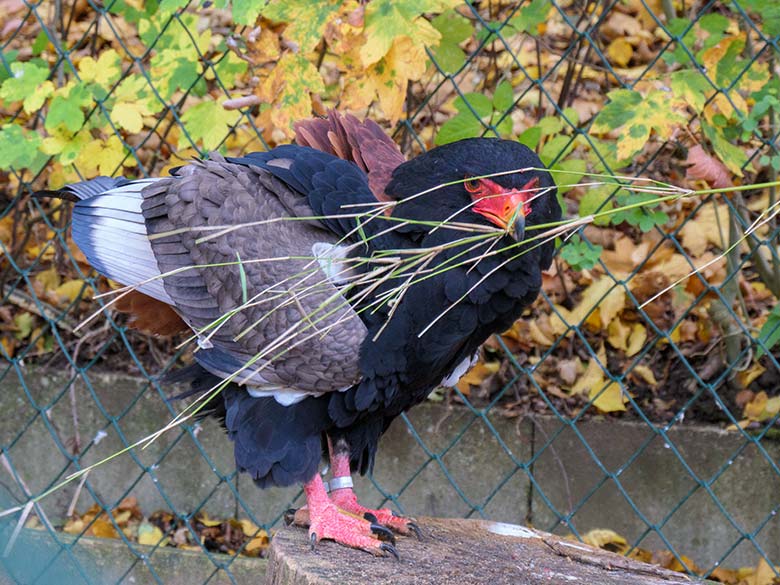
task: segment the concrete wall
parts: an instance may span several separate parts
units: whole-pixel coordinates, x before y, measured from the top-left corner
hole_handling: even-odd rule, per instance
[[[575,429],[551,417],[509,421],[494,414],[483,420],[464,408],[449,409],[436,405],[421,405],[410,414],[416,435],[401,419],[391,428],[382,443],[373,480],[385,493],[397,495],[397,504],[406,514],[445,516],[483,515],[494,520],[524,524],[559,533],[609,527],[645,549],[673,548],[704,566],[719,561],[728,566],[755,565],[759,557],[755,544],[740,538],[740,531],[755,533],[755,541],[776,564],[780,564],[780,477],[773,468],[780,457],[780,446],[765,439],[762,451],[736,433],[687,425],[672,429],[667,444],[646,425],[595,420],[578,423]],[[163,508],[184,514],[200,507],[215,516],[253,516],[258,523],[274,523],[285,508],[297,504],[298,489],[258,491],[245,477],[235,480],[231,445],[217,425],[211,420],[201,423],[195,437],[191,427],[170,431],[146,450],[136,449],[90,472],[76,507],[83,512],[96,498],[110,507],[128,491],[139,499],[145,514]],[[73,446],[74,416],[67,391],[67,376],[35,370],[22,371],[29,397],[12,368],[0,381],[0,443],[18,476],[36,494],[76,469],[51,438],[55,432],[67,446]],[[103,432],[107,434],[80,459],[86,466],[159,429],[170,419],[170,412],[157,390],[134,378],[89,374],[89,386],[79,379],[74,386],[78,424],[83,448]],[[53,521],[63,518],[77,487],[71,484],[48,497],[42,505]],[[365,505],[381,505],[384,496],[369,479],[360,479],[356,488]],[[0,468],[0,489],[21,498],[16,479]],[[31,406],[30,398],[45,410],[46,416]],[[569,526],[557,519],[569,515]]]

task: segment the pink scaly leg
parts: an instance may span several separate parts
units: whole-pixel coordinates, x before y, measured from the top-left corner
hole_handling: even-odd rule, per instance
[[[393,540],[392,533],[384,527],[344,512],[331,502],[320,476],[316,474],[313,479],[303,485],[308,507],[296,511],[293,522],[298,525],[308,526],[312,549],[321,539],[330,539],[349,547],[361,549],[379,556],[389,553],[399,559],[398,553],[392,543],[380,539]]]
[[[357,498],[352,488],[351,473],[349,459],[349,449],[347,443],[341,439],[334,444],[329,437],[328,442],[330,458],[331,474],[334,479],[330,482],[331,486],[330,499],[340,509],[365,519],[375,524],[383,525],[400,534],[407,535],[413,533],[420,539],[421,532],[414,520],[396,515],[389,509],[369,509],[358,503]],[[344,487],[339,487],[345,483]]]

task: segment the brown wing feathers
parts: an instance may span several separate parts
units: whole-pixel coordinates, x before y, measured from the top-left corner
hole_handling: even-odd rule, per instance
[[[405,158],[396,145],[387,135],[380,126],[371,120],[361,121],[354,116],[330,110],[327,118],[305,120],[295,124],[296,143],[302,146],[308,146],[353,162],[368,175],[370,188],[378,200],[390,200],[385,193],[385,189],[391,178],[393,170],[399,165],[405,162]]]
[[[326,118],[311,119],[299,122],[295,125],[297,144],[314,148],[353,162],[368,175],[370,189],[379,200],[389,200],[384,191],[391,178],[393,170],[406,160],[397,147],[379,125],[370,120],[362,121],[351,115],[331,110]],[[170,306],[134,290],[117,301],[113,306],[117,311],[131,315],[130,326],[146,333],[158,335],[173,335],[187,330],[188,326]]]

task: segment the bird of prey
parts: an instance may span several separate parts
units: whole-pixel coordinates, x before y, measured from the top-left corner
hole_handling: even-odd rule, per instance
[[[135,300],[124,304],[141,322],[171,331],[171,317],[198,336],[194,365],[184,369],[194,389],[208,393],[208,409],[220,417],[233,444],[236,464],[262,488],[303,484],[307,505],[295,513],[294,522],[308,526],[312,546],[323,538],[380,555],[397,555],[394,534],[420,533],[414,521],[384,509],[368,509],[357,502],[350,474],[371,471],[380,438],[397,416],[422,401],[439,385],[453,385],[472,363],[481,344],[492,334],[508,329],[540,292],[543,270],[550,266],[554,244],[532,228],[558,222],[561,212],[552,178],[534,152],[516,141],[476,137],[437,147],[408,161],[376,123],[333,112],[327,117],[297,124],[297,143],[231,158],[215,155],[175,169],[169,177],[132,180],[102,177],[43,194],[74,199],[72,237],[97,272],[134,289]],[[329,457],[331,478],[327,485],[318,471],[324,457]]]

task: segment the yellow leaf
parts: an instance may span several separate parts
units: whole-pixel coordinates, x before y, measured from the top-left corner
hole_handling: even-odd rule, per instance
[[[76,164],[83,173],[89,176],[102,175],[112,175],[122,166],[135,166],[135,160],[127,155],[124,147],[116,135],[112,135],[106,141],[94,140],[86,144],[77,157]]]
[[[68,534],[80,534],[84,529],[85,525],[84,521],[78,518],[74,518],[67,521],[63,528],[63,531]]]
[[[406,91],[409,80],[418,80],[424,72],[427,61],[423,45],[415,43],[408,37],[405,36],[395,40],[390,50],[381,63],[373,68],[376,73],[374,84],[379,100],[380,107],[391,123],[395,123],[403,113],[403,106],[406,99]]]
[[[626,351],[628,340],[631,328],[620,319],[615,319],[608,325],[608,336],[607,341],[613,348]]]
[[[751,367],[746,370],[739,373],[738,376],[741,385],[746,388],[757,378],[763,374],[767,370],[764,366],[757,362],[755,362]]]
[[[634,367],[633,372],[641,378],[646,382],[652,386],[657,386],[657,381],[652,371],[648,366],[642,365],[638,365]]]
[[[87,533],[87,534],[102,538],[118,538],[119,536],[116,530],[109,520],[102,518],[97,518],[91,526]]]
[[[143,522],[138,529],[138,543],[144,545],[156,545],[162,541],[164,537],[163,533],[158,527],[147,522]]]
[[[107,89],[112,83],[118,79],[121,74],[121,59],[117,51],[112,49],[101,52],[97,61],[93,58],[88,56],[81,59],[78,65],[81,81],[86,83],[93,82]]]
[[[772,585],[776,582],[775,578],[776,576],[775,571],[772,566],[767,563],[765,559],[761,558],[761,559],[753,574],[745,580],[746,585]]]
[[[71,302],[75,301],[82,289],[84,284],[84,281],[80,279],[75,279],[64,282],[55,289],[56,294],[67,299]],[[85,298],[89,296],[89,288],[85,292]]]
[[[56,268],[52,268],[38,273],[35,277],[36,282],[40,283],[44,291],[50,291],[55,289],[59,286],[60,282],[59,276]]]
[[[244,550],[248,553],[257,552],[255,551],[263,550],[268,547],[269,543],[269,539],[267,534],[263,530],[262,534],[256,537],[249,541],[246,546]]]
[[[23,104],[23,108],[26,113],[31,113],[39,110],[46,100],[48,96],[52,94],[55,90],[54,84],[50,81],[46,80],[25,98]]]
[[[208,527],[212,527],[221,525],[223,521],[218,519],[212,519],[204,512],[196,517],[196,521]]]
[[[282,131],[288,138],[294,135],[292,125],[296,121],[310,116],[312,107],[311,95],[324,92],[325,88],[323,80],[317,68],[303,56],[291,53],[287,53],[281,57],[269,75],[256,89],[255,93],[264,102],[272,105],[269,109],[270,117],[274,127]]]
[[[253,536],[259,532],[260,528],[254,523],[248,519],[245,518],[238,521],[242,529],[244,535],[249,536]]]
[[[115,515],[114,518],[115,522],[119,525],[126,524],[130,519],[132,515],[132,510],[124,510]]]
[[[571,320],[566,319],[573,325],[582,323],[593,309],[598,307],[599,314],[602,327],[607,327],[612,320],[625,306],[625,292],[620,286],[616,286],[611,277],[604,275],[599,280],[595,281],[583,292],[581,301],[570,313]]]
[[[500,367],[500,362],[479,362],[464,375],[460,379],[457,384],[458,388],[464,392],[468,391],[470,385],[479,386],[490,376],[496,373]]]
[[[641,350],[645,343],[647,338],[647,332],[645,327],[640,323],[634,323],[628,340],[628,345],[625,350],[628,357],[633,356]]]
[[[584,373],[579,377],[571,389],[571,394],[583,394],[590,391],[594,387],[602,388],[604,384],[604,376],[598,361],[597,359],[591,358]]]
[[[139,133],[143,127],[143,118],[147,111],[143,103],[125,102],[117,102],[111,112],[111,117],[114,122],[131,133]]]
[[[626,540],[614,531],[606,529],[594,529],[583,535],[582,540],[584,543],[595,547],[614,552],[623,553],[629,548]]]
[[[547,347],[551,346],[553,342],[540,328],[536,320],[529,320],[529,327],[531,339],[537,344],[542,346]]]
[[[627,400],[624,395],[619,384],[611,381],[606,387],[592,387],[589,393],[588,398],[593,401],[593,405],[600,411],[605,412],[626,411],[625,403]]]
[[[625,67],[629,62],[633,55],[633,46],[623,37],[617,37],[607,48],[607,55],[611,62],[621,67]]]

